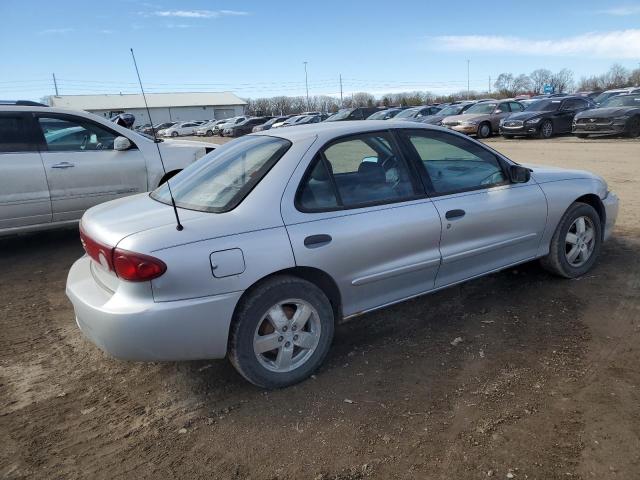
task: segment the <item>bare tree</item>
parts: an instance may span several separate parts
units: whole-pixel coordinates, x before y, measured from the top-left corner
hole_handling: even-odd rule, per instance
[[[610,89],[617,88],[621,88],[626,86],[629,84],[630,78],[629,80],[630,75],[629,71],[621,65],[616,63],[612,65],[606,75],[606,87]]]
[[[503,95],[510,96],[514,95],[514,78],[513,74],[509,73],[501,73],[497,78],[494,84],[494,86],[499,93]]]
[[[529,76],[531,83],[531,89],[533,92],[538,94],[543,92],[544,85],[549,84],[552,76],[553,75],[551,71],[547,69],[535,69]]]
[[[554,92],[559,93],[565,92],[571,88],[573,84],[573,72],[565,68],[556,73],[551,76],[550,80],[550,84],[552,87]]]
[[[513,81],[513,95],[521,93],[525,93],[531,91],[532,86],[532,82],[529,76],[523,74],[519,74]]]

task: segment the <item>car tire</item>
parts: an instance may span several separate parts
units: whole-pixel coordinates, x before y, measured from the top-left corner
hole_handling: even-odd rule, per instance
[[[177,137],[178,136],[178,132],[175,132],[175,131],[171,133],[172,138],[173,137]]]
[[[544,139],[548,139],[552,137],[554,132],[553,131],[553,124],[551,120],[544,120],[540,126],[538,132],[538,137]]]
[[[265,280],[242,298],[237,308],[230,328],[228,354],[232,364],[241,375],[256,386],[269,389],[286,387],[307,379],[323,362],[330,348],[334,332],[334,312],[331,304],[324,292],[311,282],[292,276],[278,276]],[[298,308],[303,312],[311,312],[301,331],[294,328]],[[272,318],[271,311],[279,313],[279,329]],[[276,348],[259,353],[259,349],[268,348],[274,344]],[[309,348],[300,347],[300,342],[305,342]],[[300,337],[295,332],[306,335]]]
[[[640,136],[640,116],[635,116],[630,119],[627,124],[625,133],[627,137],[631,138],[635,138]]]
[[[211,130],[207,130],[205,134],[208,138],[209,137],[213,136],[213,132]]]
[[[577,133],[576,135],[578,138],[585,139],[589,137],[589,135],[587,134]]]
[[[477,133],[477,137],[480,138],[487,138],[491,136],[492,130],[491,124],[488,122],[483,122],[478,126]]]
[[[551,240],[549,254],[540,260],[542,266],[548,271],[556,275],[566,278],[575,278],[583,275],[589,271],[595,263],[600,252],[602,241],[602,224],[599,214],[591,205],[579,202],[574,202],[565,213],[561,219]],[[584,232],[591,232],[591,240],[586,240],[590,237],[585,233],[581,233],[580,221],[585,225]],[[575,254],[574,248],[578,249],[578,255],[572,262],[571,257]],[[583,253],[579,253],[584,248]]]

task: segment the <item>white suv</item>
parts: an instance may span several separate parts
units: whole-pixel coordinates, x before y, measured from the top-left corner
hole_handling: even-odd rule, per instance
[[[23,106],[18,103],[11,105],[0,104],[0,235],[51,228],[78,221],[86,209],[103,202],[153,189],[184,168],[215,148],[215,144],[177,140],[161,141],[157,146],[152,138],[117,125],[101,117],[85,112],[31,105]],[[161,164],[158,148],[162,152],[166,173]]]

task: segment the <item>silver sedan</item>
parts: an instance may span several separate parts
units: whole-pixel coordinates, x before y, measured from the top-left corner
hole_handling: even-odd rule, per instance
[[[253,384],[268,388],[284,387],[307,378],[321,365],[330,347],[336,322],[534,259],[555,274],[568,278],[584,275],[595,263],[603,241],[610,236],[618,211],[618,200],[602,178],[587,172],[517,164],[483,144],[455,132],[419,123],[392,121],[338,122],[265,131],[229,142],[169,181],[177,209],[175,213],[167,184],[151,192],[106,203],[86,211],[81,223],[81,237],[87,255],[75,262],[68,276],[67,289],[80,329],[98,346],[118,358],[137,360],[178,360],[228,357],[240,373]],[[184,229],[177,229],[176,213]]]

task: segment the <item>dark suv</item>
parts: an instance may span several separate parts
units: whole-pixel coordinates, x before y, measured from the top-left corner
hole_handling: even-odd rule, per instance
[[[577,96],[568,96],[566,97],[550,97],[531,104],[522,112],[511,114],[500,123],[500,132],[504,138],[512,138],[516,136],[535,136],[539,138],[549,138],[556,134],[571,132],[573,120],[578,113],[594,107],[594,103],[587,97]]]
[[[339,111],[325,120],[326,121],[339,121],[358,120],[362,120],[366,119],[371,115],[383,109],[379,107],[358,107],[356,108],[352,108],[339,110]]]
[[[252,130],[255,126],[262,125],[268,121],[273,117],[251,117],[235,125],[230,126],[224,129],[224,136],[232,137],[236,137],[244,135],[252,132]]]

